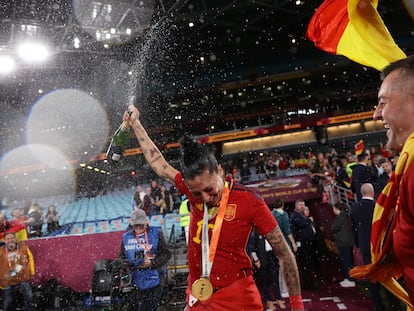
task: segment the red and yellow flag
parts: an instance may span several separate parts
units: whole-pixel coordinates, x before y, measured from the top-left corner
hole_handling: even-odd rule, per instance
[[[319,49],[332,54],[342,55],[358,63],[380,70],[392,62],[406,57],[405,53],[397,46],[377,11],[378,0],[325,0],[315,13],[309,23],[306,35]]]
[[[27,226],[25,224],[15,223],[17,222],[13,222],[10,224],[10,228],[0,233],[0,241],[4,241],[4,235],[8,232],[14,232],[16,236],[17,241],[24,241],[28,239],[27,228],[26,230]]]
[[[355,155],[357,155],[358,157],[358,155],[363,153],[365,149],[364,141],[362,139],[357,142],[359,143],[356,143],[354,147],[354,151]]]

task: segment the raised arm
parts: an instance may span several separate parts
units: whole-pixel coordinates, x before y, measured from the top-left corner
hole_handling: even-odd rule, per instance
[[[296,260],[283,235],[278,225],[272,231],[265,235],[265,236],[269,243],[272,247],[273,251],[280,261],[280,263],[283,268],[283,276],[285,280],[288,290],[290,298],[291,306],[291,310],[298,310],[296,311],[304,310],[301,296],[300,281],[299,271],[298,270]]]
[[[142,125],[139,119],[139,113],[138,109],[134,105],[130,105],[124,115],[123,119],[129,123],[133,129],[147,162],[153,170],[159,177],[167,180],[174,185],[174,179],[178,171],[167,162],[163,156],[160,151],[148,135],[145,129]]]

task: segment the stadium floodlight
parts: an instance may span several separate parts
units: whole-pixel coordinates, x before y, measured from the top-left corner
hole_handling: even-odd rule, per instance
[[[13,58],[7,55],[0,55],[0,74],[7,74],[13,71],[15,67],[15,63]]]
[[[38,42],[26,42],[19,45],[17,51],[18,51],[18,55],[23,59],[28,62],[33,62],[35,63],[42,62],[48,59],[50,53],[46,45],[42,44]]]

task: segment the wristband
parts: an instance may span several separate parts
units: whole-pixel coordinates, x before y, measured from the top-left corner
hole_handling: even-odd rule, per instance
[[[294,310],[304,310],[304,306],[302,301],[302,297],[299,295],[293,295],[295,296],[290,296],[290,301],[291,309]]]

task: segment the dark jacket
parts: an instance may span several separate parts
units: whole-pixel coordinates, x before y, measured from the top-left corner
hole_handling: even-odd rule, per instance
[[[377,178],[377,179],[375,187],[375,198],[379,197],[378,196],[382,191],[388,182],[389,177],[388,174],[384,173]]]
[[[370,245],[371,233],[372,221],[375,204],[375,200],[365,199],[365,198],[360,201],[355,203],[351,207],[351,220],[354,231],[354,235],[356,244],[359,248],[362,256],[370,259]]]
[[[338,185],[342,187],[349,188],[350,186],[350,179],[344,167],[338,167],[336,171],[336,175],[335,179]]]
[[[251,252],[255,252],[257,256],[261,263],[261,266],[264,267],[268,266],[268,258],[266,255],[267,251],[265,246],[266,240],[264,236],[255,231],[253,238]],[[273,253],[273,250],[269,251]]]
[[[362,184],[367,183],[375,184],[376,180],[376,176],[374,176],[371,169],[366,165],[360,164],[358,164],[353,167],[351,179],[351,187],[352,191],[356,196],[358,201],[362,199],[361,191],[360,189]]]
[[[314,239],[314,236],[315,232],[313,231],[312,224],[311,220],[306,217],[302,214],[299,213],[295,211],[293,211],[290,217],[291,228],[295,241],[310,241]]]
[[[350,217],[343,211],[341,211],[339,215],[336,216],[333,223],[331,227],[331,230],[333,234],[335,243],[339,247],[349,247],[354,245],[352,228],[351,225]]]

